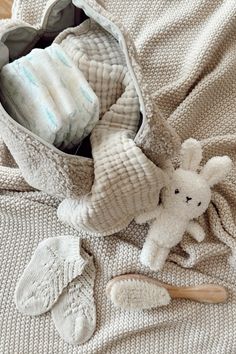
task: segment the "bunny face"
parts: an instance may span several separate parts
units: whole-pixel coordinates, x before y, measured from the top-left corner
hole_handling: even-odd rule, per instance
[[[206,180],[200,175],[195,172],[185,170],[180,168],[174,171],[169,183],[163,190],[161,198],[162,200],[162,205],[172,213],[181,217],[189,219],[197,218],[204,213],[208,206],[211,198],[211,192],[210,187]]]
[[[211,197],[211,192],[210,188],[225,178],[225,177],[232,167],[232,160],[227,156],[215,156],[210,159],[201,170],[200,175],[196,172],[199,168],[202,157],[202,149],[200,144],[197,140],[190,138],[185,141],[182,145],[181,152],[181,164],[179,169],[175,170],[172,168],[167,170],[167,174],[169,177],[169,181],[162,191],[161,198],[162,204],[164,208],[169,210],[174,215],[190,220],[198,217],[205,212],[209,204]]]

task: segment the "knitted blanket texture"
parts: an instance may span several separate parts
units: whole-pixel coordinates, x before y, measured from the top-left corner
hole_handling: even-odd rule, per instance
[[[148,353],[179,354],[199,353],[208,354],[236,354],[235,324],[236,308],[236,90],[236,2],[229,0],[196,0],[192,1],[138,0],[134,2],[123,0],[73,0],[74,5],[84,9],[87,14],[117,38],[132,66],[145,123],[135,138],[135,142],[152,162],[157,163],[163,157],[173,157],[178,151],[179,141],[192,137],[200,140],[203,148],[203,164],[214,155],[228,155],[233,161],[233,169],[224,181],[213,189],[212,200],[207,211],[199,220],[207,235],[205,240],[200,245],[186,234],[183,240],[171,253],[163,270],[157,274],[140,265],[139,255],[148,229],[148,225],[140,226],[133,221],[125,230],[108,237],[94,237],[65,225],[58,220],[56,213],[60,201],[57,197],[80,196],[84,175],[93,170],[92,161],[85,166],[75,166],[80,178],[72,178],[73,185],[66,184],[63,191],[63,182],[48,194],[35,190],[26,183],[13,158],[13,141],[0,141],[0,279],[0,353],[18,354],[78,354]],[[94,294],[97,311],[97,326],[93,337],[82,346],[73,346],[64,342],[56,332],[49,313],[35,318],[20,314],[15,307],[13,297],[16,283],[38,244],[43,239],[60,235],[70,235],[83,238],[82,247],[94,257],[96,272]],[[214,283],[225,286],[229,292],[229,298],[225,304],[205,304],[182,300],[173,300],[169,306],[140,312],[128,312],[114,307],[105,296],[105,286],[113,276],[131,272],[146,274],[162,281],[181,286]],[[25,22],[40,29],[44,12],[53,2],[44,0],[35,1],[16,0],[13,9],[13,20]],[[61,156],[58,175],[63,176],[62,165],[68,170],[77,163],[73,156],[66,166]],[[30,138],[24,137],[21,144],[27,143],[29,148],[25,162],[32,154],[41,150],[32,147]],[[72,10],[70,1],[61,1],[64,7],[68,5],[67,13]],[[92,181],[86,179],[86,191],[90,190]],[[45,174],[42,182],[50,187],[50,180],[44,180]],[[2,130],[4,117],[0,117]],[[58,20],[57,27],[63,26]],[[5,22],[0,27],[8,26]]]

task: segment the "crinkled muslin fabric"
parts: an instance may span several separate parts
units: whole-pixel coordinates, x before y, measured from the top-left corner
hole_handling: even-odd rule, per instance
[[[123,231],[105,238],[95,238],[61,224],[56,217],[56,211],[59,201],[54,197],[30,189],[2,142],[0,162],[9,168],[15,179],[14,187],[6,184],[6,175],[1,167],[0,217],[1,257],[0,275],[1,279],[0,352],[13,354],[18,353],[30,354],[67,353],[144,353],[187,354],[191,352],[211,354],[220,353],[230,354],[236,352],[235,326],[236,302],[235,248],[236,244],[236,167],[236,66],[235,35],[236,5],[232,0],[193,1],[138,1],[134,3],[123,0],[91,1],[74,0],[75,5],[84,9],[87,14],[116,36],[120,35],[119,28],[128,46],[127,52],[139,87],[146,113],[146,122],[134,140],[154,163],[166,151],[171,157],[177,149],[173,128],[182,140],[192,137],[200,140],[204,151],[204,162],[214,155],[229,155],[235,165],[226,180],[214,188],[212,202],[200,222],[208,237],[199,245],[186,234],[181,244],[172,251],[162,273],[150,272],[139,264],[139,254],[147,232],[147,226],[138,226],[133,222]],[[53,326],[50,313],[34,319],[17,313],[13,300],[13,292],[17,282],[38,243],[43,239],[63,234],[68,234],[85,238],[81,246],[95,257],[96,279],[94,293],[97,310],[97,329],[90,341],[79,347],[68,345],[59,337]],[[166,307],[136,313],[128,312],[113,307],[105,295],[105,285],[111,277],[128,272],[137,272],[146,274],[175,285],[191,285],[203,283],[215,283],[226,286],[230,296],[226,303],[217,305],[203,304],[182,300],[174,300]],[[12,19],[25,21],[36,27],[40,25],[42,16],[48,5],[46,1],[37,1],[35,7],[33,1],[15,1]],[[165,122],[172,126],[169,131]],[[119,44],[124,47],[121,39]]]
[[[78,229],[83,229],[99,236],[105,236],[113,234],[125,228],[140,211],[146,208],[155,208],[159,194],[164,182],[163,171],[148,159],[134,141],[138,129],[140,118],[140,107],[138,97],[123,54],[116,40],[92,20],[88,19],[75,28],[69,28],[56,37],[54,43],[59,44],[72,60],[75,65],[82,71],[86,79],[98,98],[100,105],[100,118],[93,130],[90,137],[91,147],[94,164],[94,179],[92,188],[89,194],[79,199],[65,199],[58,208],[58,215],[59,219]]]

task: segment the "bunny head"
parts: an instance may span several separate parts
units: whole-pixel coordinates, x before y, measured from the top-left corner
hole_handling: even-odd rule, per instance
[[[161,197],[162,205],[173,213],[190,220],[198,217],[205,212],[209,204],[211,197],[211,187],[223,179],[231,169],[232,161],[228,156],[216,157],[211,158],[202,169],[199,175],[196,171],[199,168],[202,157],[202,151],[200,143],[193,139],[188,139],[182,144],[181,153],[181,164],[180,168],[173,170],[169,176],[169,182],[165,188],[163,189]]]

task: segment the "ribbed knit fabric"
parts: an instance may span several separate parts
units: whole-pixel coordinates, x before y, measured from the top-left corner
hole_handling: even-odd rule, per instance
[[[98,272],[95,283],[95,300],[98,311],[96,332],[89,342],[80,347],[68,345],[57,335],[49,315],[31,319],[18,313],[13,304],[13,294],[16,282],[40,240],[63,233],[83,236],[58,222],[56,218],[57,200],[37,192],[27,192],[23,193],[2,191],[0,200],[1,300],[0,321],[1,325],[0,352],[13,354],[18,353],[30,354],[34,353],[45,354],[51,353],[86,354],[148,353],[183,354],[196,353],[219,354],[236,352],[235,326],[236,306],[236,281],[235,272],[229,265],[230,248],[235,250],[236,198],[235,164],[236,160],[235,111],[236,53],[234,49],[236,4],[232,0],[193,1],[182,0],[178,1],[148,0],[134,2],[109,0],[96,2],[87,0],[86,4],[94,5],[95,12],[90,11],[90,16],[100,13],[105,17],[99,21],[107,26],[106,17],[122,25],[127,43],[129,37],[136,47],[136,60],[132,59],[132,63],[143,90],[151,87],[159,108],[153,118],[148,114],[149,124],[144,130],[145,135],[137,137],[137,141],[153,161],[157,158],[158,144],[155,140],[161,127],[160,111],[176,129],[183,140],[191,136],[200,139],[204,149],[204,159],[217,155],[229,155],[234,162],[234,168],[226,181],[215,187],[212,202],[200,221],[207,235],[206,239],[199,245],[186,235],[181,243],[170,255],[169,260],[160,274],[150,273],[139,265],[139,253],[145,238],[147,227],[133,223],[123,232],[108,238],[87,238],[83,243],[83,247],[94,255]],[[107,282],[111,277],[128,272],[139,272],[148,274],[166,282],[178,285],[191,285],[203,283],[215,283],[226,286],[229,292],[229,298],[226,304],[211,305],[179,300],[173,301],[167,307],[138,313],[132,313],[117,309],[105,297],[104,290]],[[168,133],[165,139],[162,134],[162,146],[168,146]],[[34,0],[25,2],[32,10]],[[145,74],[145,82],[139,80]],[[148,112],[154,112],[149,104]],[[137,74],[142,67],[142,75]],[[132,48],[132,44],[129,48],[130,55]],[[136,66],[138,60],[141,66]],[[45,2],[39,1],[37,5]]]

